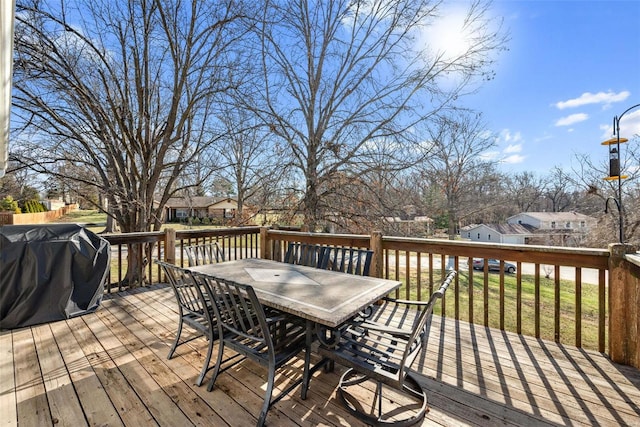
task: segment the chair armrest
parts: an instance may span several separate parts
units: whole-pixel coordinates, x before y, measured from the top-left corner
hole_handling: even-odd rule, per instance
[[[390,334],[397,337],[408,338],[412,332],[410,331],[395,327],[374,322],[366,320],[366,321],[353,323],[348,329],[350,333],[360,334],[364,334],[368,331],[376,331]]]
[[[386,301],[399,304],[408,305],[425,306],[429,304],[429,301],[420,301],[410,300],[398,299],[387,297],[383,297],[383,300]]]

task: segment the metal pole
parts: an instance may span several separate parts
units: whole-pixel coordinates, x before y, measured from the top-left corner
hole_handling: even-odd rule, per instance
[[[621,179],[622,170],[621,163],[620,165],[620,170],[618,173],[618,194],[619,226],[619,242],[624,244],[624,227],[623,216],[622,193],[622,177]],[[621,162],[620,140],[619,123],[621,119],[614,115],[614,132],[616,132],[617,140],[617,144],[618,158]]]
[[[623,214],[622,191],[622,164],[620,164],[620,171],[618,174],[618,199],[619,221],[619,239],[620,243],[624,243],[624,223]],[[629,111],[635,108],[640,107],[640,103],[630,107],[626,110],[619,116],[614,116],[614,131],[617,138],[617,142],[618,158],[620,162],[622,159],[620,148],[620,121],[625,114]]]

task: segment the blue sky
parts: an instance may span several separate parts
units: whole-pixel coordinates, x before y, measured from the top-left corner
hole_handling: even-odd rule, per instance
[[[504,18],[504,25],[510,33],[509,50],[499,56],[494,80],[484,84],[478,93],[467,97],[464,104],[483,112],[489,129],[499,136],[494,156],[504,160],[499,169],[505,171],[530,171],[543,176],[556,165],[568,170],[576,164],[575,153],[589,154],[592,159],[608,163],[608,149],[599,143],[612,136],[613,117],[622,114],[627,108],[640,103],[640,0],[612,1],[544,0],[533,1],[515,0],[494,0],[493,11]],[[640,134],[640,107],[626,113],[620,123],[620,135],[630,139],[635,134]],[[621,150],[624,157],[624,145]]]

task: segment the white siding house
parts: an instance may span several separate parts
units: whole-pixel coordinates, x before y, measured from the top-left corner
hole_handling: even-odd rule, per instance
[[[481,224],[464,227],[461,231],[461,237],[473,241],[495,243],[520,244],[526,244],[528,240],[533,234],[529,228],[521,225],[501,224]]]
[[[518,214],[511,217],[507,218],[507,224],[513,224],[528,225],[535,228],[540,231],[571,230],[574,232],[587,232],[591,227],[595,225],[597,221],[595,218],[582,214],[574,212],[528,212]]]

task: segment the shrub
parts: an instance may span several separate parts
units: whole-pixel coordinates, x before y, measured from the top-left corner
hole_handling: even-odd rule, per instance
[[[19,208],[18,203],[16,200],[14,200],[12,196],[9,195],[0,200],[0,211],[5,211],[12,212],[17,214],[21,213],[21,209]]]
[[[33,199],[25,201],[24,208],[25,213],[32,213],[45,212],[46,210],[44,206],[37,200]]]

